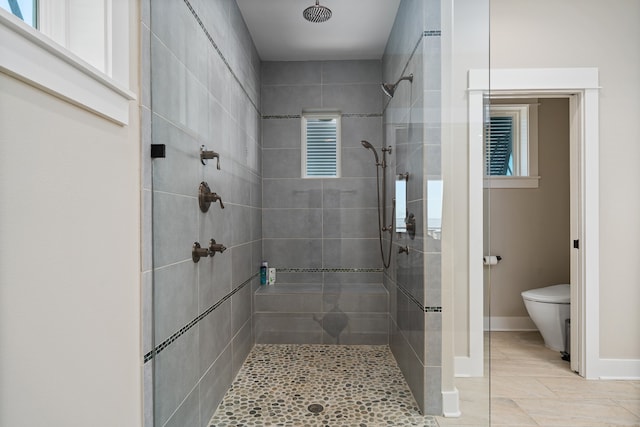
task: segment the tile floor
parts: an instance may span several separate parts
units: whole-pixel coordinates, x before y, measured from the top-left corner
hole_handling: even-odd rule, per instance
[[[210,426],[300,426],[358,427],[403,426],[437,427],[435,419],[421,415],[388,346],[285,345],[257,344],[248,357],[210,422]],[[307,408],[313,404],[321,404],[325,409],[319,414],[312,414]]]
[[[489,398],[489,381],[485,378],[460,378],[455,381],[460,394],[460,404],[463,415],[459,418],[436,418],[440,427],[497,426],[554,426],[569,427],[640,426],[640,381],[587,381],[570,371],[569,363],[561,360],[559,354],[546,348],[538,332],[492,332],[490,338],[490,362],[486,364],[485,370],[490,369],[491,398]]]

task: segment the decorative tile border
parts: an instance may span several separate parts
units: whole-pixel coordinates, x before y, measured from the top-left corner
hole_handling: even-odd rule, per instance
[[[258,114],[261,114],[260,110],[253,100],[244,86],[233,70],[230,64],[223,54],[218,46],[215,42],[200,18],[188,0],[183,0],[185,4],[188,8],[203,31],[205,35],[224,63],[230,72],[232,76],[237,82],[249,101],[252,105]]]
[[[381,268],[276,268],[276,273],[375,273],[382,272],[385,270]]]
[[[162,351],[168,347],[172,343],[207,316],[226,301],[243,288],[260,274],[256,273],[247,280],[238,286],[209,308],[186,325],[172,335],[160,344],[156,346],[153,350],[144,355],[144,364],[151,360]]]
[[[423,312],[428,313],[442,313],[442,306],[423,306],[421,302],[416,299],[409,291],[396,283],[396,287],[411,301],[420,308]]]
[[[341,117],[348,118],[362,118],[379,117],[383,117],[383,113],[346,113],[341,115]],[[264,115],[260,117],[263,119],[299,119],[303,116],[299,114],[294,114],[292,115]]]

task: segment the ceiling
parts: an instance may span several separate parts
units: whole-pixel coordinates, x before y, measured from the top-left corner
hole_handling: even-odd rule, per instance
[[[267,61],[337,60],[342,59],[381,59],[401,0],[320,0],[320,5],[332,9],[332,18],[323,23],[310,23],[301,16],[304,9],[315,4],[315,0],[236,0],[255,44],[261,59]]]

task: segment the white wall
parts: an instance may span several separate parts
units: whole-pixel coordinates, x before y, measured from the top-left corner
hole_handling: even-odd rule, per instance
[[[130,104],[130,125],[122,127],[4,74],[0,75],[0,427],[15,427],[45,424],[52,426],[136,426],[141,424],[140,270],[140,240],[139,115],[136,101]],[[138,92],[137,58],[132,65],[131,91]],[[138,57],[136,30],[132,35],[133,59]]]
[[[640,236],[640,199],[638,195],[640,184],[640,169],[636,166],[640,155],[640,27],[640,0],[620,0],[613,2],[604,2],[597,0],[542,0],[534,2],[523,0],[491,0],[491,68],[547,67],[598,67],[600,72],[600,255],[600,357],[615,359],[640,359],[640,311],[636,308],[640,300],[640,271],[637,266],[640,258],[640,241],[635,237]]]
[[[629,374],[636,375],[640,361],[640,311],[636,309],[640,298],[640,271],[637,266],[640,258],[640,243],[636,237],[640,235],[640,199],[638,195],[640,171],[636,164],[640,156],[640,78],[640,0],[624,0],[605,2],[598,0],[491,0],[491,51],[490,68],[599,67],[601,92],[599,100],[600,114],[600,302],[600,359],[630,359]],[[458,53],[452,85],[454,105],[461,106],[467,102],[463,90],[466,83],[466,71],[470,68],[486,68],[476,53],[458,47],[453,51]],[[455,280],[456,357],[468,355],[468,334],[465,328],[468,309],[468,288],[464,282]],[[474,17],[464,12],[467,0],[455,2],[456,18],[455,39],[459,40],[458,46],[466,41],[473,43],[474,32],[465,23],[473,27]],[[454,141],[460,149],[455,154],[452,169],[457,172],[467,168],[468,157],[458,138],[465,133],[461,128]],[[466,230],[454,228],[454,253],[466,254]],[[466,196],[466,184],[456,179],[454,192]],[[466,204],[461,201],[455,206],[465,212]],[[614,364],[602,363],[603,368],[613,368]]]

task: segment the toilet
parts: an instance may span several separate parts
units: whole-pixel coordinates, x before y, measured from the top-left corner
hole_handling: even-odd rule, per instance
[[[570,284],[559,284],[551,286],[525,291],[521,293],[527,310],[530,317],[540,332],[547,347],[556,351],[564,351],[565,347],[565,320],[570,318]]]

